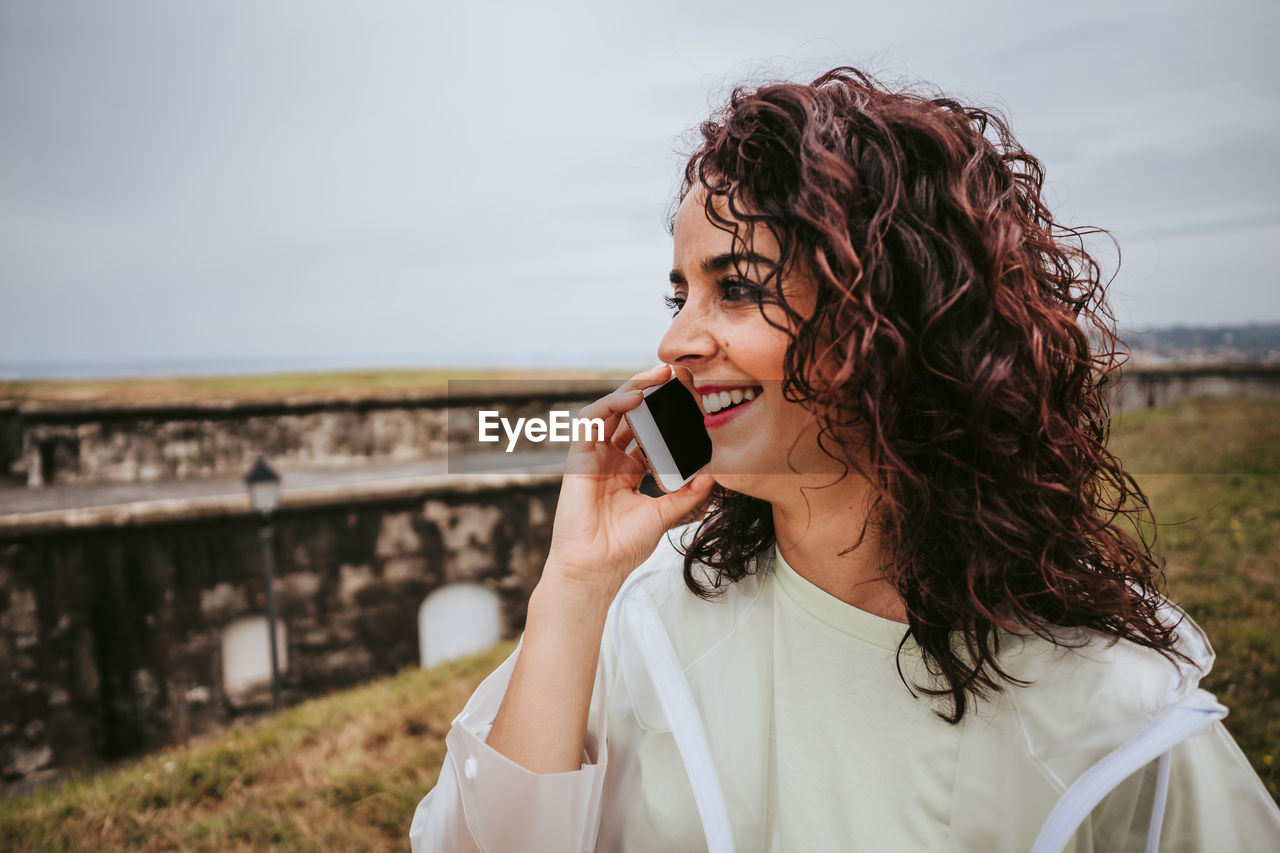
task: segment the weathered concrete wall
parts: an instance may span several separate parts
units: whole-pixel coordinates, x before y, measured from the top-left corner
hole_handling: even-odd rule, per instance
[[[37,780],[56,771],[137,753],[224,725],[233,715],[269,704],[269,689],[231,695],[223,687],[222,636],[236,619],[265,613],[263,561],[257,523],[241,499],[224,507],[160,505],[155,511],[115,517],[69,513],[60,525],[50,518],[0,529],[0,771],[5,781]],[[276,518],[277,608],[287,634],[288,669],[283,676],[283,698],[288,702],[396,671],[419,660],[418,611],[428,593],[452,582],[473,581],[499,595],[508,636],[522,628],[526,601],[545,559],[559,486],[558,476],[473,475],[436,479],[429,485],[400,484],[339,499],[332,496],[285,502]]]
[[[280,465],[348,466],[380,461],[404,461],[444,457],[451,448],[465,447],[472,452],[502,452],[498,444],[477,444],[476,410],[497,409],[506,417],[545,417],[551,408],[576,410],[618,384],[581,380],[557,382],[479,381],[451,383],[450,391],[392,398],[287,400],[278,402],[213,401],[157,405],[99,405],[22,403],[0,411],[0,473],[32,487],[62,483],[132,483],[244,473],[260,453]]]

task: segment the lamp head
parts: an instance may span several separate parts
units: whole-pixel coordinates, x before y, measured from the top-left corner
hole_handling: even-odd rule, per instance
[[[281,478],[267,463],[264,457],[260,456],[244,479],[249,492],[253,510],[260,515],[267,516],[274,512],[278,504],[278,495]]]

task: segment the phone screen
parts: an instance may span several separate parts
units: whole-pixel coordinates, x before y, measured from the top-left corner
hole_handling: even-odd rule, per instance
[[[645,401],[682,477],[687,479],[708,463],[712,453],[711,441],[703,422],[703,415],[692,395],[679,381],[673,379],[646,396]]]

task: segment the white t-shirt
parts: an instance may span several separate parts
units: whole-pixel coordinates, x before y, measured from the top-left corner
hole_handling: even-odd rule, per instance
[[[894,656],[907,626],[856,608],[827,593],[795,572],[777,551],[775,560],[774,709],[767,822],[773,851],[921,851],[942,849],[947,841],[961,730],[935,715],[938,702],[927,696],[913,697],[899,675]],[[902,670],[910,682],[928,684],[916,646],[911,642],[902,650]]]

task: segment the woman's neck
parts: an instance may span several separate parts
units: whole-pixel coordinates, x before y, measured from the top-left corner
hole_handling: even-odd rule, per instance
[[[868,523],[863,541],[851,551],[841,554],[859,540],[875,492],[864,478],[851,473],[837,484],[821,488],[785,489],[771,498],[775,534],[783,556],[796,573],[833,596],[855,607],[881,617],[905,623],[907,619],[905,607],[894,587],[882,578],[879,566],[884,559],[876,531]]]

